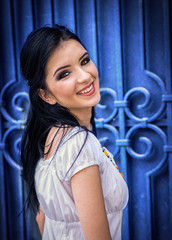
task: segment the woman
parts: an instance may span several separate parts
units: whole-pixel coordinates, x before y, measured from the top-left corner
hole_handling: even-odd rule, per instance
[[[95,132],[94,119],[94,111],[93,107],[99,102],[100,98],[98,72],[95,66],[91,60],[88,53],[78,37],[63,26],[56,25],[55,27],[44,27],[32,32],[28,37],[21,52],[21,71],[29,86],[30,106],[30,111],[28,117],[27,126],[22,141],[21,157],[23,168],[23,176],[26,181],[28,188],[28,206],[33,206],[37,211],[41,205],[40,214],[37,215],[37,220],[44,239],[59,239],[80,240],[84,239],[95,240],[121,239],[122,212],[128,201],[128,190],[125,182],[117,169],[110,153],[102,147],[95,136],[92,132]]]

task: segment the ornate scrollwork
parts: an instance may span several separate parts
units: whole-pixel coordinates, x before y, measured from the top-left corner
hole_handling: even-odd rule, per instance
[[[117,129],[115,127],[108,123],[114,119],[117,115],[118,110],[115,105],[116,99],[117,99],[117,95],[115,91],[109,88],[102,88],[101,87],[100,92],[103,98],[103,96],[110,97],[112,100],[111,105],[112,109],[112,113],[109,108],[108,110],[109,104],[109,102],[106,102],[106,99],[102,105],[101,101],[96,107],[96,112],[98,116],[99,117],[95,119],[96,127],[98,129],[105,129],[110,133],[108,134],[112,134],[114,140],[119,138],[119,133]],[[102,145],[106,145],[109,141],[109,140],[108,136],[101,136],[99,139],[99,140]],[[116,146],[112,151],[114,155],[117,155],[119,151],[119,146]],[[104,114],[104,118],[100,117],[102,116],[102,111],[107,111],[106,117]]]
[[[96,126],[99,128],[107,128],[107,126],[110,126],[112,119],[117,118],[119,119],[118,126],[114,128],[113,135],[116,142],[116,148],[114,152],[116,155],[119,151],[119,147],[125,147],[128,154],[132,157],[138,159],[144,159],[150,156],[153,148],[153,143],[148,136],[139,136],[138,141],[141,144],[143,144],[147,147],[144,147],[145,152],[139,153],[135,151],[132,147],[132,138],[135,132],[139,131],[139,129],[145,129],[145,131],[150,130],[156,133],[161,138],[164,145],[165,145],[167,141],[165,133],[157,126],[151,122],[157,120],[163,114],[166,104],[165,99],[163,102],[163,98],[165,95],[165,87],[163,82],[161,78],[155,74],[145,69],[145,74],[147,78],[152,79],[158,87],[156,88],[162,93],[157,95],[160,97],[159,108],[153,111],[149,111],[149,115],[147,117],[146,111],[141,111],[140,115],[138,114],[136,108],[139,111],[145,109],[149,109],[149,107],[152,103],[152,96],[149,90],[145,87],[135,87],[129,90],[125,95],[123,100],[119,100],[117,94],[114,90],[107,88],[101,88],[101,94],[105,96],[111,95],[112,99],[111,103],[107,103],[115,107],[111,112],[106,113],[107,109],[107,105],[106,101],[102,104],[98,104],[97,108],[103,110],[100,116],[96,120]],[[125,128],[125,123],[120,118],[118,109],[120,108],[122,109],[127,119],[127,116],[131,120],[134,125],[130,127],[128,131],[126,132],[125,139],[120,139],[120,132],[117,128]],[[108,137],[105,138],[100,138],[100,141],[104,143],[105,145],[108,140]],[[134,100],[134,108],[131,107],[133,98]],[[136,99],[131,97],[136,96],[138,97]],[[108,131],[111,131],[110,127]],[[142,96],[141,98],[137,96]]]
[[[101,88],[100,90],[101,96],[105,95],[109,97],[109,95],[112,99],[111,103],[112,111],[113,112],[108,113],[107,117],[105,118],[100,118],[102,117],[96,118],[96,122],[99,123],[97,122],[101,123],[100,122],[104,124],[105,123],[109,123],[117,114],[118,109],[115,106],[115,102],[117,98],[117,93],[113,90],[109,88]],[[99,111],[101,110],[106,111],[108,108],[109,102],[108,105],[105,105],[106,103],[105,101],[102,105],[101,100],[100,102],[96,107],[96,112],[101,112]],[[103,115],[100,113],[99,113],[99,115]]]
[[[21,124],[21,125],[25,123],[24,114],[25,116],[26,109],[29,104],[29,97],[27,92],[21,91],[14,93],[14,95],[12,97],[10,102],[9,102],[8,103],[10,106],[10,110],[17,111],[16,118],[14,118],[11,114],[9,110],[8,112],[6,107],[7,103],[5,100],[5,96],[8,90],[13,86],[14,86],[14,82],[13,81],[9,81],[3,88],[0,94],[0,101],[2,102],[1,111],[2,115],[7,123],[12,125],[17,124]],[[17,118],[18,113],[20,116]],[[9,98],[8,100],[9,101]]]
[[[150,104],[151,100],[151,95],[147,88],[141,87],[136,87],[131,89],[125,94],[124,99],[124,100],[130,102],[129,100],[132,95],[136,93],[140,93],[145,96],[145,100],[142,104],[138,104],[137,109],[142,109],[146,107]],[[163,112],[165,107],[165,103],[162,101],[162,98],[160,98],[161,103],[160,107],[152,116],[148,117],[149,116],[141,117],[140,118],[132,113],[130,108],[128,107],[125,108],[125,112],[128,117],[133,120],[137,122],[140,122],[146,119],[149,122],[151,122],[157,119]],[[161,91],[161,95],[162,97],[164,93],[165,95],[165,87],[163,82],[162,79],[155,74],[147,70],[145,70],[145,73],[147,77],[154,80],[159,87]]]
[[[9,164],[11,166],[19,170],[21,170],[21,167],[19,163],[17,163],[17,159],[19,155],[19,146],[21,139],[21,130],[20,125],[14,125],[6,131],[3,137],[2,142],[3,143],[5,147],[3,151],[3,155],[5,159]],[[8,138],[10,138],[10,134],[12,134],[14,135],[13,136],[13,138],[14,142],[10,149],[8,145],[9,141]],[[15,132],[16,131],[19,133],[17,134],[13,134]],[[10,152],[11,151],[14,154],[10,154]],[[11,150],[9,151],[9,149]]]
[[[125,95],[124,97],[124,101],[129,102],[129,99],[131,95],[137,92],[138,92],[144,95],[145,99],[145,101],[141,104],[140,104],[136,107],[139,109],[141,109],[145,107],[149,104],[150,100],[150,94],[148,90],[142,87],[136,87],[138,88],[133,88],[128,91]],[[140,118],[134,115],[131,111],[129,107],[128,106],[125,108],[125,112],[128,117],[133,120],[137,122],[139,122],[146,119],[148,118]]]
[[[146,128],[151,130],[158,134],[158,135],[161,139],[164,144],[167,142],[166,136],[162,130],[158,127],[156,125],[147,123],[148,124],[144,127],[141,123],[135,125],[131,128],[129,130],[126,134],[126,139],[131,139],[132,136],[134,132],[138,131],[140,129]],[[126,148],[128,153],[131,157],[139,159],[143,159],[147,157],[151,154],[152,146],[152,141],[146,137],[139,137],[139,141],[145,143],[147,147],[145,152],[141,154],[135,152],[131,147],[132,146],[127,146],[127,148]]]
[[[22,170],[18,161],[19,153],[19,147],[21,140],[21,135],[26,119],[26,114],[27,108],[29,104],[29,100],[28,93],[24,91],[14,91],[14,95],[9,99],[7,93],[11,87],[13,89],[15,85],[14,81],[9,81],[3,88],[0,94],[1,109],[1,113],[5,121],[4,122],[4,127],[6,130],[3,136],[1,146],[3,146],[3,151],[2,151],[4,158],[9,164],[11,166],[15,168],[15,169]],[[14,110],[12,111],[16,113],[16,115],[12,115],[10,110]],[[8,111],[7,108],[7,98],[8,100]],[[12,140],[12,145],[11,143]]]
[[[134,87],[128,91],[125,95],[123,100],[118,99],[116,91],[109,88],[101,88],[100,92],[101,92],[102,99],[96,108],[97,118],[95,119],[96,125],[98,129],[106,129],[109,133],[113,135],[113,142],[115,139],[115,149],[113,149],[113,154],[116,155],[119,153],[120,147],[125,146],[128,153],[131,157],[139,159],[143,159],[150,156],[152,150],[153,144],[149,138],[145,136],[139,137],[140,144],[146,144],[146,149],[144,153],[138,153],[132,149],[131,142],[132,137],[134,133],[140,129],[150,129],[160,136],[165,146],[166,143],[166,139],[165,135],[161,129],[150,123],[158,118],[164,111],[166,102],[162,101],[159,109],[154,113],[150,116],[138,116],[131,111],[130,105],[132,98],[133,94],[141,94],[144,98],[143,102],[137,104],[137,109],[140,110],[148,108],[151,101],[151,94],[149,90],[144,87]],[[4,101],[6,93],[11,86],[15,84],[13,81],[9,81],[3,88],[0,95],[1,109],[1,113],[5,120],[4,126],[8,129],[3,136],[3,140],[1,144],[1,148],[5,148],[4,152],[3,150],[4,157],[9,164],[14,167],[18,169],[20,168],[19,164],[14,160],[5,146],[7,146],[7,138],[13,130],[22,131],[26,118],[27,107],[29,104],[29,99],[28,95],[25,91],[21,91],[16,93],[12,96],[10,105],[13,110],[17,111],[20,115],[20,119],[13,117],[10,113],[4,106]],[[126,116],[137,124],[131,127],[126,134],[125,139],[120,139],[119,125],[118,127],[112,126],[112,122],[119,117],[119,108],[122,108]],[[162,94],[162,100],[165,95],[165,87],[163,81],[155,74],[149,71],[145,70],[145,74],[156,82],[161,90]],[[14,141],[14,150],[17,154],[21,136],[17,136],[17,137]],[[100,136],[100,141],[104,146],[111,140],[106,136]],[[124,124],[118,119],[118,120],[119,124]]]

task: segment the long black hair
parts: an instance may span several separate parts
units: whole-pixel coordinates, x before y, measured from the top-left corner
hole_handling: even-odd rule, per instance
[[[47,62],[49,58],[57,47],[64,41],[74,39],[83,45],[78,37],[64,26],[55,25],[54,27],[42,27],[30,33],[21,51],[20,58],[20,62],[21,72],[24,78],[27,80],[29,88],[30,106],[26,127],[22,138],[21,147],[21,153],[22,175],[26,182],[27,190],[27,196],[26,203],[27,207],[33,207],[33,209],[37,211],[39,206],[39,203],[36,195],[34,181],[35,168],[39,159],[44,156],[44,151],[45,141],[50,130],[54,126],[62,127],[64,130],[66,126],[74,127],[80,125],[76,118],[70,113],[68,109],[62,106],[57,103],[53,105],[46,102],[39,97],[39,89],[43,89],[46,90],[45,77],[45,70]],[[94,131],[95,130],[94,117],[94,108],[92,108],[92,112],[91,123]]]

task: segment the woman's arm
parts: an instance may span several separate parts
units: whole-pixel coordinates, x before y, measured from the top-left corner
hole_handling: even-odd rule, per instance
[[[102,190],[99,168],[97,165],[94,165],[84,169],[74,175],[71,179],[71,183],[74,199],[80,220],[81,224],[84,234],[86,240],[109,240],[111,239],[109,227],[106,213],[103,195]]]
[[[45,215],[41,207],[42,206],[39,206],[39,210],[36,216],[36,221],[38,225],[41,235],[42,236],[43,235],[44,225],[45,219]]]

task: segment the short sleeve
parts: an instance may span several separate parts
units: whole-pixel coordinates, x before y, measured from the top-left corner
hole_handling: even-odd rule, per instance
[[[62,145],[57,152],[55,157],[56,159],[56,167],[57,173],[61,181],[69,181],[73,175],[87,167],[94,165],[99,165],[99,159],[101,148],[101,146],[97,138],[90,132],[85,131],[85,130],[80,128],[70,133],[65,140]]]

